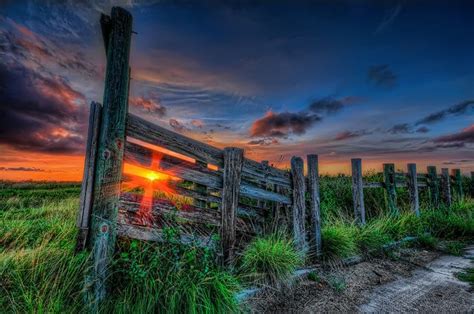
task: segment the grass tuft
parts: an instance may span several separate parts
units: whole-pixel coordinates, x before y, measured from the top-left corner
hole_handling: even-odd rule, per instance
[[[276,284],[282,281],[288,280],[289,278],[304,261],[301,253],[295,249],[293,241],[286,238],[280,235],[275,234],[264,238],[258,238],[254,240],[247,246],[242,254],[241,263],[239,269],[244,279],[259,283],[272,284]]]

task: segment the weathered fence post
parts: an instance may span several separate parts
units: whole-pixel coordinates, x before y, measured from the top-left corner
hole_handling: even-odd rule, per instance
[[[474,171],[471,171],[471,175],[470,190],[471,197],[474,198]]]
[[[430,194],[430,200],[431,204],[434,208],[438,208],[439,206],[439,186],[436,167],[434,166],[428,166],[427,169],[427,184],[429,188]]]
[[[361,225],[365,225],[365,207],[364,202],[363,183],[361,162],[361,158],[351,159],[352,173],[352,189],[354,210],[355,216],[357,223]]]
[[[239,195],[243,157],[243,150],[239,148],[231,147],[224,148],[224,162],[223,183],[221,212],[221,237],[222,263],[225,265],[229,265],[233,260],[233,253],[236,235],[235,228],[235,217],[239,199]]]
[[[387,198],[387,203],[389,210],[392,214],[398,215],[399,213],[396,202],[396,197],[395,174],[395,167],[393,163],[389,163],[391,164],[383,164],[384,182]]]
[[[292,200],[293,234],[295,243],[298,249],[306,252],[307,248],[305,232],[305,180],[303,170],[304,165],[303,160],[299,157],[294,156],[291,160],[291,169],[293,196]]]
[[[441,181],[440,179],[441,185],[441,191],[442,199],[444,203],[447,207],[450,207],[452,203],[451,195],[450,180],[449,169],[447,168],[442,168],[441,171]]]
[[[88,133],[84,166],[84,170],[80,198],[80,207],[77,219],[77,226],[79,230],[77,235],[76,246],[76,252],[81,251],[85,248],[89,230],[89,223],[92,206],[93,198],[94,177],[95,173],[96,157],[98,146],[98,142],[100,127],[102,105],[96,102],[92,102],[90,107]]]
[[[416,164],[414,163],[409,163],[407,166],[407,184],[409,192],[409,197],[410,201],[411,209],[415,214],[416,216],[420,216],[419,205],[419,197],[418,190],[417,175]]]
[[[457,200],[459,200],[463,199],[463,192],[462,179],[462,175],[460,169],[452,169],[452,171],[453,185],[456,192],[457,198]]]
[[[318,155],[311,154],[307,156],[308,175],[307,173],[308,181],[309,202],[310,218],[310,223],[311,227],[310,234],[310,240],[311,250],[315,253],[317,257],[321,256],[322,252],[321,230],[320,209],[320,199],[319,182],[319,178]]]
[[[110,27],[110,34],[104,34],[104,38],[108,38],[107,53],[107,64],[101,125],[100,130],[98,152],[95,171],[93,204],[91,218],[90,239],[88,246],[91,251],[93,265],[87,278],[86,283],[90,305],[97,311],[98,303],[105,297],[109,263],[114,253],[116,236],[116,223],[118,212],[124,148],[126,118],[128,110],[129,64],[129,57],[132,28],[132,17],[130,13],[120,7],[113,7],[111,12]]]

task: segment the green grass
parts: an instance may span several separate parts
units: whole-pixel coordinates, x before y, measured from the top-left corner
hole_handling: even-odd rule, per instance
[[[458,256],[462,256],[464,252],[465,244],[459,241],[451,241],[446,244],[446,252],[452,255]]]
[[[136,312],[198,313],[239,312],[238,306],[234,298],[234,293],[241,288],[239,282],[246,284],[257,282],[268,284],[284,281],[305,261],[294,248],[292,241],[283,235],[254,239],[239,255],[234,272],[222,270],[216,263],[214,252],[194,245],[183,247],[172,242],[166,245],[155,245],[134,241],[120,241],[116,258],[111,270],[112,291],[108,302],[101,308],[101,312]],[[13,313],[75,313],[84,311],[83,294],[83,279],[90,262],[86,253],[73,255],[76,232],[75,224],[80,187],[76,184],[45,183],[41,184],[25,183],[12,185],[0,181],[0,312]],[[354,224],[352,218],[352,200],[349,176],[338,176],[321,178],[322,237],[324,257],[337,259],[360,254],[375,254],[382,251],[384,244],[410,236],[418,236],[417,244],[426,248],[436,248],[438,240],[467,241],[474,239],[474,202],[469,199],[455,203],[449,210],[443,208],[435,210],[429,209],[425,190],[420,193],[422,209],[420,218],[410,213],[405,190],[399,193],[400,216],[394,217],[386,213],[383,189],[365,189],[368,224],[361,228]],[[345,287],[336,280],[331,286],[337,291],[342,291]],[[459,254],[461,246],[451,243],[450,252]],[[378,181],[377,174],[371,174],[366,180]],[[472,271],[464,275],[472,278]]]
[[[469,283],[472,288],[474,288],[474,268],[469,268],[464,271],[457,274],[456,275],[457,278],[462,281],[467,282]]]
[[[287,280],[294,272],[298,267],[302,266],[304,260],[301,254],[295,249],[292,239],[291,241],[283,236],[275,234],[264,238],[257,238],[250,243],[242,253],[240,271],[245,279],[255,282],[269,284],[275,284],[281,281]]]
[[[75,221],[77,212],[79,190],[74,187],[57,185],[53,186],[41,185],[36,190],[29,185],[22,187],[0,189],[0,243],[0,312],[13,313],[76,313],[84,311],[84,296],[83,285],[85,273],[90,264],[86,253],[73,255],[76,232]],[[240,288],[236,276],[219,268],[214,261],[214,252],[194,246],[181,246],[177,244],[155,245],[133,241],[120,241],[118,254],[110,271],[113,289],[108,300],[101,308],[101,312],[137,313],[154,312],[181,313],[230,313],[239,311],[234,295]]]

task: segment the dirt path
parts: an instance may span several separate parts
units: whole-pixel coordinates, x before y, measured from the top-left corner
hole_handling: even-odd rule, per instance
[[[249,300],[245,305],[248,312],[259,313],[273,313],[368,312],[386,313],[391,312],[437,312],[441,313],[452,312],[474,312],[474,294],[466,283],[461,282],[455,278],[453,274],[472,266],[470,258],[474,257],[474,246],[470,246],[464,257],[449,256],[417,249],[403,249],[395,253],[392,259],[384,258],[376,258],[348,267],[333,264],[330,269],[322,268],[317,270],[318,280],[303,280],[277,293],[268,293],[259,295]]]
[[[374,312],[379,313],[384,312],[388,313],[399,312],[424,312],[441,313],[452,312],[456,313],[467,312],[474,312],[474,294],[469,291],[469,284],[460,281],[453,275],[463,269],[473,266],[470,259],[474,258],[474,246],[469,246],[464,257],[448,256],[442,256],[427,264],[425,268],[414,271],[413,275],[407,278],[403,278],[376,288],[369,296],[369,302],[360,306],[359,309],[361,312],[368,313]]]

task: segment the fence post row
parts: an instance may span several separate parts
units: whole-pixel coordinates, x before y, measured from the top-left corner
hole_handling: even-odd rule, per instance
[[[233,253],[236,234],[235,231],[235,217],[239,199],[239,195],[243,157],[243,150],[239,148],[231,147],[224,148],[224,162],[223,183],[221,212],[221,235],[222,257],[222,261],[224,265],[229,265],[233,259]]]
[[[93,308],[97,308],[98,303],[104,298],[106,290],[106,281],[109,263],[114,253],[116,234],[116,224],[119,201],[125,138],[125,125],[128,108],[129,76],[129,58],[132,28],[132,17],[130,13],[120,7],[112,7],[110,18],[102,18],[104,43],[106,43],[107,62],[102,115],[98,144],[98,154],[96,159],[90,233],[90,241],[88,241],[88,247],[91,251],[93,266],[86,280],[87,292],[87,297]]]
[[[418,188],[417,175],[416,164],[414,163],[409,163],[407,166],[407,185],[409,192],[409,196],[411,209],[415,214],[416,216],[420,216],[419,205],[419,199]]]
[[[395,167],[393,163],[389,163],[391,164],[383,164],[384,186],[385,184],[386,194],[387,205],[389,209],[389,211],[393,214],[398,215],[399,213],[396,202],[396,198],[395,175]]]
[[[365,217],[364,192],[363,194],[363,180],[362,175],[361,158],[355,158],[351,160],[352,174],[352,189],[354,210],[356,222],[360,225],[365,225],[366,222]]]
[[[428,166],[427,169],[427,184],[429,189],[430,199],[431,204],[434,208],[438,208],[439,206],[439,186],[436,166]]]
[[[306,251],[307,247],[305,232],[305,180],[303,170],[304,164],[302,158],[298,157],[292,157],[291,162],[291,168],[292,186],[293,190],[292,195],[292,225],[294,240],[297,248],[302,251]]]
[[[307,173],[308,181],[309,204],[310,218],[310,224],[311,228],[310,233],[310,241],[311,251],[315,253],[316,257],[321,256],[322,252],[321,228],[320,211],[320,203],[319,180],[319,176],[318,155],[311,154],[307,156],[308,175]]]
[[[441,181],[440,179],[441,187],[441,194],[443,203],[447,206],[450,207],[452,203],[451,193],[450,182],[449,169],[447,168],[442,168],[441,171]]]

